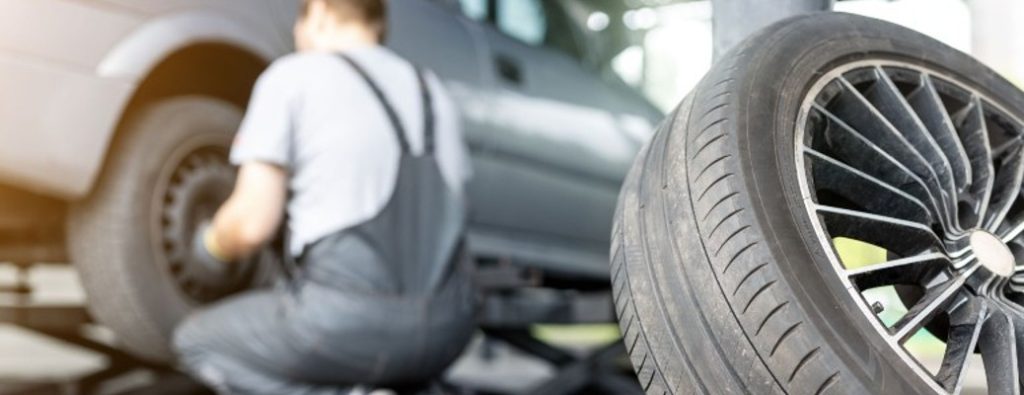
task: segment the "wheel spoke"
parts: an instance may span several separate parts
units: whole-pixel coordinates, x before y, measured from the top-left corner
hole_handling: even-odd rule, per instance
[[[1010,314],[1014,326],[1014,330],[1016,357],[1016,367],[1017,375],[1018,393],[1024,393],[1024,313],[1019,305],[1013,305],[1015,308],[1015,313]],[[1014,302],[1007,301],[1006,303],[1010,304]]]
[[[1016,241],[1021,235],[1024,231],[1024,220],[1012,226],[1004,226],[1002,231],[1000,231],[1000,238],[1003,242],[1007,243],[1011,243]]]
[[[980,266],[974,263],[969,269],[950,280],[942,284],[926,290],[924,296],[891,328],[893,335],[900,343],[904,343],[919,330],[926,325],[937,315],[941,313],[952,304],[962,289],[964,284],[970,275]]]
[[[1015,341],[1017,378],[1020,393],[1024,393],[1024,307],[1009,299],[1004,295],[998,295],[997,303],[1003,308],[1013,324]]]
[[[943,245],[934,233],[931,228],[924,224],[866,212],[829,206],[817,205],[816,210],[827,225],[832,237],[845,237],[866,242],[886,249],[902,256],[908,256],[920,253],[925,246],[939,249]]]
[[[916,197],[921,201],[927,202],[933,213],[949,213],[929,190],[926,183],[909,169],[878,146],[859,133],[825,108],[815,105],[814,109],[837,127],[827,127],[825,139],[829,141],[830,147],[841,161],[889,184],[903,190]],[[937,215],[941,223],[948,223],[949,215]]]
[[[1024,264],[1018,260],[1014,275],[1010,277],[1010,282],[1008,285],[1012,286],[1016,285],[1018,286],[1015,291],[1024,295]],[[1005,242],[1011,249],[1011,251],[1024,251],[1024,240],[1018,239],[1014,239]],[[1024,308],[1022,306],[1021,315],[1024,316]]]
[[[956,309],[950,313],[950,324],[945,353],[941,367],[936,375],[936,379],[944,389],[953,394],[960,393],[963,387],[968,367],[968,359],[977,346],[985,318],[988,314],[988,307],[986,303],[976,298],[971,298],[968,302]]]
[[[918,115],[883,68],[877,66],[874,71],[878,80],[864,95],[895,130],[899,132],[910,146],[915,148],[919,155],[925,160],[945,192],[951,199],[957,195],[950,163]]]
[[[989,393],[996,394],[1020,395],[1020,385],[1018,368],[1017,339],[1015,326],[1009,315],[999,309],[994,309],[990,317],[983,326],[979,345],[984,363]]]
[[[920,153],[859,90],[844,78],[839,76],[838,80],[846,93],[838,96],[832,111],[841,119],[901,163],[923,181],[925,186],[934,197],[936,201],[940,203],[944,213],[952,212],[950,202],[951,196],[943,186],[936,173]]]
[[[971,173],[970,162],[951,119],[945,108],[930,76],[922,73],[920,87],[909,95],[907,99],[909,103],[919,115],[921,119],[936,142],[942,149],[952,168],[954,183],[959,193],[968,185]]]
[[[916,284],[923,278],[928,276],[929,272],[946,267],[951,263],[949,258],[943,254],[937,253],[928,253],[921,255],[894,260],[883,263],[871,265],[847,272],[848,277],[859,289],[864,290],[888,285],[905,284]]]
[[[1019,143],[1013,146],[1003,157],[1002,163],[995,175],[994,188],[992,193],[990,206],[984,228],[995,232],[1002,223],[1014,202],[1021,193],[1021,185],[1024,178],[1024,147]]]
[[[1024,141],[1020,136],[1019,136],[1003,142],[999,145],[992,148],[992,154],[994,158],[998,158],[1002,156],[1011,150],[1021,145]]]
[[[974,215],[979,219],[984,218],[992,191],[994,182],[994,171],[991,148],[989,141],[988,132],[984,117],[984,110],[981,100],[974,96],[969,106],[963,110],[954,118],[959,126],[958,130],[971,164],[972,174],[969,192],[973,199],[971,206],[974,211]]]
[[[805,152],[812,160],[816,189],[830,191],[849,201],[858,201],[867,210],[873,213],[890,216],[914,222],[927,223],[932,222],[929,210],[921,201],[889,184],[826,155],[809,148],[805,148]]]

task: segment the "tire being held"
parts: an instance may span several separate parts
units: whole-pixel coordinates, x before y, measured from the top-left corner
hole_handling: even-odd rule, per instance
[[[667,120],[636,160],[621,192],[613,230],[611,264],[615,303],[625,343],[641,383],[649,394],[728,393],[861,394],[956,393],[963,389],[966,358],[977,343],[987,366],[1008,365],[1007,369],[987,369],[988,388],[1020,390],[1018,357],[994,350],[1016,349],[1014,323],[1023,328],[1018,301],[1006,303],[988,287],[1001,283],[1011,295],[1013,280],[978,269],[964,235],[982,231],[1001,237],[1013,249],[1020,232],[996,222],[1024,222],[1012,199],[982,193],[988,177],[1020,187],[1021,162],[1013,162],[1021,133],[1024,96],[1006,80],[968,56],[916,32],[878,20],[830,12],[792,18],[763,30],[724,56]],[[833,243],[835,237],[857,238],[889,251],[889,268],[914,262],[925,251],[936,257],[910,275],[890,269],[885,276],[868,276],[872,269],[843,265]],[[860,292],[881,285],[920,286],[924,296],[902,300],[909,312],[894,323],[881,319]],[[931,371],[904,346],[911,334],[928,330],[948,342],[944,361],[955,367]],[[990,137],[1006,131],[1005,141],[992,137],[987,161],[968,152],[975,165],[957,168],[956,144],[977,148],[970,131],[976,123],[987,124]],[[863,189],[830,184],[822,163],[835,165]],[[961,315],[977,330],[962,343],[957,326]],[[978,209],[986,199],[1009,208],[999,216]],[[993,346],[977,339],[988,330],[994,338],[1009,334],[1009,343]],[[919,230],[926,244],[914,245],[905,227]],[[862,221],[862,227],[831,219],[839,215]],[[893,163],[888,172],[870,167],[880,161]],[[888,176],[894,168],[906,173],[903,181]],[[839,140],[839,129],[862,139]],[[896,198],[937,204],[890,203]],[[938,85],[934,106],[924,101],[934,90]],[[974,170],[995,163],[987,176]],[[875,152],[881,159],[866,161],[864,152]],[[963,102],[956,101],[960,91],[969,92]],[[834,156],[815,162],[806,156]],[[944,140],[942,127],[953,132]]]

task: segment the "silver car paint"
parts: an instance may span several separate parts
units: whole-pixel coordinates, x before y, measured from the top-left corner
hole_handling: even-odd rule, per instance
[[[134,89],[153,67],[176,50],[193,43],[213,41],[231,43],[269,59],[286,53],[290,47],[285,20],[280,17],[281,0],[165,1],[0,0],[0,181],[33,191],[66,199],[80,198],[87,194],[98,175],[111,138]]]
[[[611,89],[573,60],[555,51],[521,44],[489,27],[468,20],[446,5],[430,0],[393,0],[390,46],[405,56],[436,71],[444,79],[464,112],[467,140],[473,152],[476,177],[469,189],[473,206],[470,242],[480,254],[518,257],[535,263],[567,265],[599,274],[603,271],[610,219],[618,186],[633,156],[660,114],[637,96]],[[0,182],[71,201],[86,196],[99,174],[114,131],[133,92],[153,68],[172,53],[193,43],[226,42],[269,60],[291,51],[291,29],[299,1],[291,0],[0,0]],[[499,55],[514,59],[523,72],[522,84],[511,84],[499,77],[494,62]]]

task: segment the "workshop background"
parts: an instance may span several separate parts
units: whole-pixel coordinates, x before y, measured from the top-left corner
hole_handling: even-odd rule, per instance
[[[598,43],[607,53],[590,54],[608,78],[619,78],[643,93],[663,111],[669,111],[696,84],[712,63],[712,8],[709,1],[637,0],[562,0],[569,3],[572,17],[589,29],[588,39]],[[876,17],[918,30],[977,57],[1014,82],[1024,83],[1024,23],[1024,2],[1016,0],[858,0],[837,2],[836,10]],[[0,325],[0,394],[27,383],[64,382],[104,368],[110,362],[107,357],[9,325]],[[551,366],[507,348],[478,342],[450,372],[450,376],[469,381],[487,382],[509,391],[524,391],[553,374]],[[81,304],[84,296],[72,267],[61,265],[44,265],[33,268],[27,275],[35,292],[28,303],[66,305]],[[548,341],[581,349],[592,348],[618,340],[618,326],[611,324],[574,327],[536,327],[535,332]],[[501,26],[506,33],[527,42],[537,42],[544,36],[546,21],[538,17],[524,0],[521,10],[511,5]],[[845,261],[872,260],[872,254],[885,254],[868,246],[850,244],[841,253]],[[924,355],[934,352],[937,339],[922,337],[913,341],[912,349]],[[13,285],[20,273],[12,266],[0,266],[0,282]],[[462,5],[468,16],[483,12],[484,0],[462,0]],[[129,387],[152,379],[147,372],[141,371],[118,385]],[[881,290],[871,295],[889,305],[900,305],[894,293]],[[96,327],[92,336],[108,340],[112,335]],[[4,295],[3,303],[25,303],[16,296]],[[968,389],[984,378],[975,375],[968,383]],[[894,309],[885,313],[898,317],[902,313]],[[941,355],[935,355],[935,361],[941,361]]]

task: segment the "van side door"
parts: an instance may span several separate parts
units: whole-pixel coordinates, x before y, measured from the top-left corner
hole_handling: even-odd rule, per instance
[[[620,184],[631,162],[654,122],[650,105],[637,95],[624,95],[604,82],[596,73],[583,66],[580,34],[559,2],[539,0],[488,0],[489,24],[480,28],[487,47],[483,68],[486,78],[493,82],[493,111],[489,118],[491,129],[486,139],[492,148],[479,162],[480,173],[492,175],[484,181],[487,198],[477,201],[481,224],[496,237],[523,242],[518,252],[533,249],[544,252],[534,258],[561,264],[586,265],[605,270],[611,222]]]

